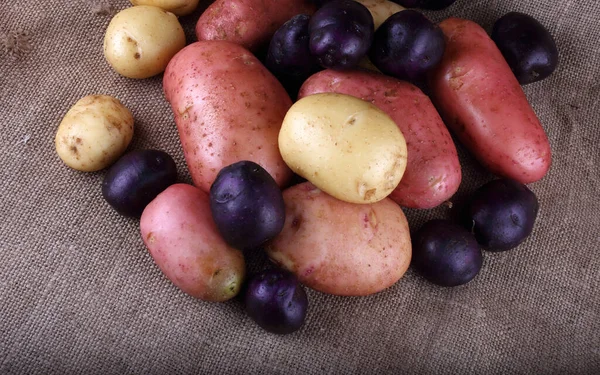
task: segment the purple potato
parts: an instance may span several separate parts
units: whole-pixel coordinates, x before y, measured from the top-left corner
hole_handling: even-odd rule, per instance
[[[557,66],[559,58],[557,46],[552,36],[544,26],[531,16],[516,12],[510,12],[496,21],[491,36],[508,63],[520,84],[524,85],[545,79],[553,73]]]
[[[507,179],[498,179],[490,182],[477,189],[465,207],[465,226],[473,232],[478,242],[484,249],[492,251],[506,251],[514,248],[524,241],[532,232],[539,208],[537,197],[526,185]]]
[[[309,46],[309,35],[308,28],[310,17],[309,15],[301,14],[295,16],[281,26],[276,32],[270,42],[265,62],[265,65],[269,70],[282,84],[286,89],[292,98],[296,97],[299,89],[302,84],[308,77],[322,69],[315,56],[310,53]]]
[[[366,55],[373,41],[374,29],[374,23],[372,15],[365,6],[353,0],[333,0],[323,5],[310,19],[309,28],[310,39],[309,46],[311,54],[315,56],[323,67],[340,69],[356,67]]]
[[[407,8],[418,8],[432,10],[440,10],[446,8],[454,3],[457,0],[390,0],[401,5]]]
[[[411,263],[417,272],[429,281],[441,286],[451,287],[465,284],[472,280],[480,271],[483,259],[481,249],[473,235],[459,225],[446,220],[437,219],[426,222],[413,237],[413,251]]]
[[[224,240],[230,245],[240,250],[250,250],[258,248],[279,234],[283,227],[285,218],[285,206],[281,191],[274,179],[262,166],[250,161],[241,161],[225,167],[220,171],[210,189],[210,205],[213,218],[216,225]]]
[[[414,83],[424,81],[426,73],[433,68],[441,61],[445,48],[445,42],[444,35],[440,28],[429,20],[422,13],[412,10],[404,10],[391,16],[377,29],[372,46],[369,52],[369,56],[373,64],[383,73],[402,80],[406,80]]]
[[[251,318],[261,327],[269,332],[281,334],[288,334],[296,331],[303,325],[308,307],[308,299],[306,293],[294,275],[284,270],[278,269],[270,269],[262,272],[250,278],[247,285],[245,296],[246,311]]]
[[[128,153],[119,159],[109,170],[105,176],[102,185],[102,192],[104,199],[119,213],[126,216],[139,218],[147,205],[159,194],[177,181],[177,170],[176,165],[172,157],[163,151],[155,150],[136,150]]]

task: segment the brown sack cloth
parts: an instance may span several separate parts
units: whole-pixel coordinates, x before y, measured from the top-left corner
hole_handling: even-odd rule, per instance
[[[474,20],[490,31],[495,20],[511,10],[533,15],[553,33],[560,50],[561,64],[550,78],[523,88],[549,136],[553,152],[553,166],[545,178],[529,186],[538,196],[541,209],[533,234],[517,249],[502,254],[485,253],[484,266],[476,280],[459,288],[441,288],[428,283],[411,270],[394,286],[378,294],[360,298],[335,297],[309,290],[310,308],[304,328],[287,337],[266,333],[247,317],[239,300],[208,304],[185,295],[165,279],[142,244],[137,220],[120,217],[101,197],[101,182],[105,172],[81,173],[66,167],[55,154],[54,135],[62,117],[79,98],[89,94],[114,95],[133,111],[136,122],[134,140],[129,149],[153,148],[165,150],[176,158],[182,181],[190,182],[171,112],[162,92],[161,76],[145,80],[126,79],[113,72],[102,56],[103,33],[115,12],[131,5],[126,0],[22,1],[0,0],[0,374],[245,374],[501,374],[600,374],[600,33],[600,3],[596,0],[567,1],[549,0],[458,1],[447,10],[425,13],[437,22],[451,15]],[[493,178],[459,145],[464,180],[454,202],[459,202],[477,187]],[[413,231],[430,218],[448,217],[453,209],[445,205],[433,210],[406,210]],[[189,42],[196,41],[193,29],[202,9],[181,19]],[[251,272],[268,264],[264,255],[256,254],[248,260]]]

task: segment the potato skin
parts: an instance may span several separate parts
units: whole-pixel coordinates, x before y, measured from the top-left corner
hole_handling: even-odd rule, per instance
[[[154,6],[139,5],[122,10],[114,16],[106,30],[104,41],[104,54],[107,61],[116,72],[126,77],[138,79],[148,78],[163,72],[171,58],[184,47],[186,43],[184,31],[175,15]]]
[[[284,117],[291,104],[290,98],[280,83],[248,50],[234,43],[222,41],[202,41],[191,44],[178,53],[170,62],[163,77],[163,84],[165,95],[172,108],[189,170],[195,185],[207,193],[221,168],[242,160],[251,160],[267,170],[281,187],[291,178],[291,172],[281,157],[278,147],[278,135]]]
[[[405,9],[404,7],[394,2],[387,0],[355,0],[358,2],[366,6],[373,18],[374,22],[374,29],[377,30],[382,23],[388,18],[392,15]]]
[[[388,198],[373,204],[361,205],[343,202],[334,198],[319,190],[309,181],[289,188],[284,191],[284,198],[286,206],[286,219],[283,231],[266,248],[268,255],[274,262],[295,274],[302,284],[321,292],[345,296],[359,296],[373,294],[388,288],[399,280],[409,267],[412,252],[410,235],[407,220],[401,208]]]
[[[279,136],[279,149],[284,160],[295,173],[305,178],[319,188],[340,200],[355,203],[371,203],[384,199],[396,188],[405,171],[407,156],[406,143],[402,133],[392,119],[374,105],[349,95],[333,93],[321,93],[304,97],[296,102],[286,114]]]
[[[228,246],[220,236],[210,214],[209,198],[207,194],[188,184],[176,184],[169,187],[155,198],[143,211],[140,222],[140,230],[144,242],[155,262],[168,279],[184,292],[194,297],[207,301],[225,301],[235,296],[240,290],[245,274],[245,262],[241,252]]]
[[[440,111],[447,125],[480,162],[494,174],[516,180],[522,183],[530,183],[541,179],[551,166],[551,151],[547,137],[536,115],[530,106],[522,89],[501,53],[482,27],[471,21],[450,17],[439,24],[446,37],[446,50],[442,61],[428,76],[434,102]]]
[[[80,171],[91,172],[103,169],[114,163],[124,152],[132,139],[134,126],[134,120],[130,111],[116,98],[105,95],[89,95],[82,98],[71,107],[62,120],[58,128],[55,138],[55,145],[57,153],[61,159],[67,166]]]
[[[254,52],[268,46],[269,41],[278,28],[294,16],[298,14],[305,14],[312,15],[316,9],[311,0],[217,0],[207,8],[200,17],[196,25],[196,35],[199,41],[204,40],[224,40],[239,44]]]
[[[372,103],[391,117],[402,132],[406,140],[408,156],[406,170],[399,184],[390,195],[391,199],[404,207],[425,209],[434,207],[451,198],[459,187],[462,175],[456,149],[448,130],[428,97],[412,84],[379,74],[356,70],[344,71],[326,70],[315,74],[305,81],[299,93],[299,97],[325,92],[335,92],[350,95]]]
[[[187,15],[193,12],[196,8],[198,6],[199,0],[130,0],[133,5],[144,5],[155,6],[165,10],[174,14],[177,16],[182,16]]]

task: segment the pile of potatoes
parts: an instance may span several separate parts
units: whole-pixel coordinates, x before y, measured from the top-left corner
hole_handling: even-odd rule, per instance
[[[244,254],[224,240],[209,211],[211,188],[223,169],[241,161],[252,161],[266,170],[280,189],[285,205],[285,221],[279,234],[260,245],[277,265],[293,273],[304,285],[322,292],[346,296],[376,294],[397,282],[410,266],[412,249],[409,227],[401,207],[429,209],[448,201],[458,189],[462,175],[457,153],[446,124],[493,173],[525,183],[541,179],[550,166],[550,148],[545,134],[508,65],[483,29],[468,20],[450,19],[439,25],[446,36],[446,55],[431,76],[432,96],[444,119],[431,100],[414,84],[381,74],[365,59],[355,69],[324,69],[304,81],[294,102],[284,87],[259,58],[275,32],[297,14],[313,15],[317,8],[311,0],[217,0],[202,13],[196,25],[197,42],[187,44],[178,17],[192,13],[198,0],[131,0],[134,6],[116,14],[105,31],[104,56],[116,73],[136,80],[163,74],[163,93],[171,106],[193,185],[175,184],[151,194],[141,215],[141,230],[144,242],[163,273],[186,293],[203,300],[224,301],[238,294],[245,277]],[[96,171],[112,166],[124,153],[133,135],[133,116],[117,99],[95,94],[78,101],[65,116],[56,133],[56,151],[65,164],[80,171]],[[376,28],[392,15],[405,9],[387,0],[356,0],[370,11]],[[295,174],[308,181],[290,186]],[[477,48],[467,45],[470,37],[480,41]],[[148,166],[144,173],[158,173]]]

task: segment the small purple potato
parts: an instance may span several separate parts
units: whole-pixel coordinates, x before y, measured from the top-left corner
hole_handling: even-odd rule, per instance
[[[318,60],[310,53],[309,46],[309,35],[308,28],[310,16],[306,14],[299,14],[292,18],[280,27],[274,35],[270,42],[265,63],[265,65],[269,70],[282,84],[286,89],[292,98],[296,97],[299,89],[303,82],[311,75],[321,69]]]
[[[448,7],[453,4],[457,0],[391,0],[405,7],[410,8],[418,8],[432,10],[440,10]]]
[[[224,168],[220,171],[210,189],[210,206],[214,221],[222,236],[229,245],[241,250],[247,250],[256,249],[276,236],[283,228],[285,217],[285,207],[281,191],[272,176],[261,166],[251,161],[240,161]]]
[[[539,208],[537,197],[527,186],[513,180],[505,179],[498,179],[481,186],[473,195],[466,207],[464,220],[466,228],[473,232],[479,244],[485,249],[491,251],[506,251],[514,248],[524,241],[532,232]]]
[[[551,75],[558,64],[559,56],[556,44],[551,34],[540,22],[528,15],[516,12],[511,12],[498,19],[494,25],[491,37],[499,48],[519,82],[523,85],[542,80]]]
[[[308,299],[306,293],[294,275],[281,269],[270,269],[262,272],[250,278],[246,289],[245,300],[247,314],[261,327],[269,332],[281,334],[288,334],[296,331],[303,325],[308,307]]]
[[[146,206],[159,194],[169,186],[175,183],[177,179],[177,172],[176,165],[172,157],[163,151],[155,150],[137,150],[127,154],[117,161],[109,170],[104,178],[102,186],[102,194],[106,201],[120,214],[139,218]]]
[[[365,6],[353,0],[333,0],[323,5],[311,18],[309,24],[310,41],[309,45],[311,53],[316,56],[320,64],[326,68],[349,68],[357,66],[366,55],[372,43],[374,31],[374,23],[372,15]]]
[[[377,30],[369,53],[369,57],[373,64],[383,73],[399,79],[415,82],[424,81],[426,73],[433,68],[441,61],[445,48],[445,42],[444,35],[440,28],[425,17],[422,13],[412,10],[405,10],[391,15]]]
[[[88,95],[77,101],[67,112],[59,125],[55,138],[55,145],[57,154],[66,165],[76,170],[90,172],[101,170],[111,165],[124,153],[132,138],[134,130],[134,119],[130,110],[117,99],[106,95]]]
[[[451,287],[465,284],[473,279],[480,271],[482,264],[482,255],[480,247],[472,234],[457,224],[444,220],[437,219],[426,222],[413,237],[413,253],[412,264],[418,273],[431,282],[441,286]]]

